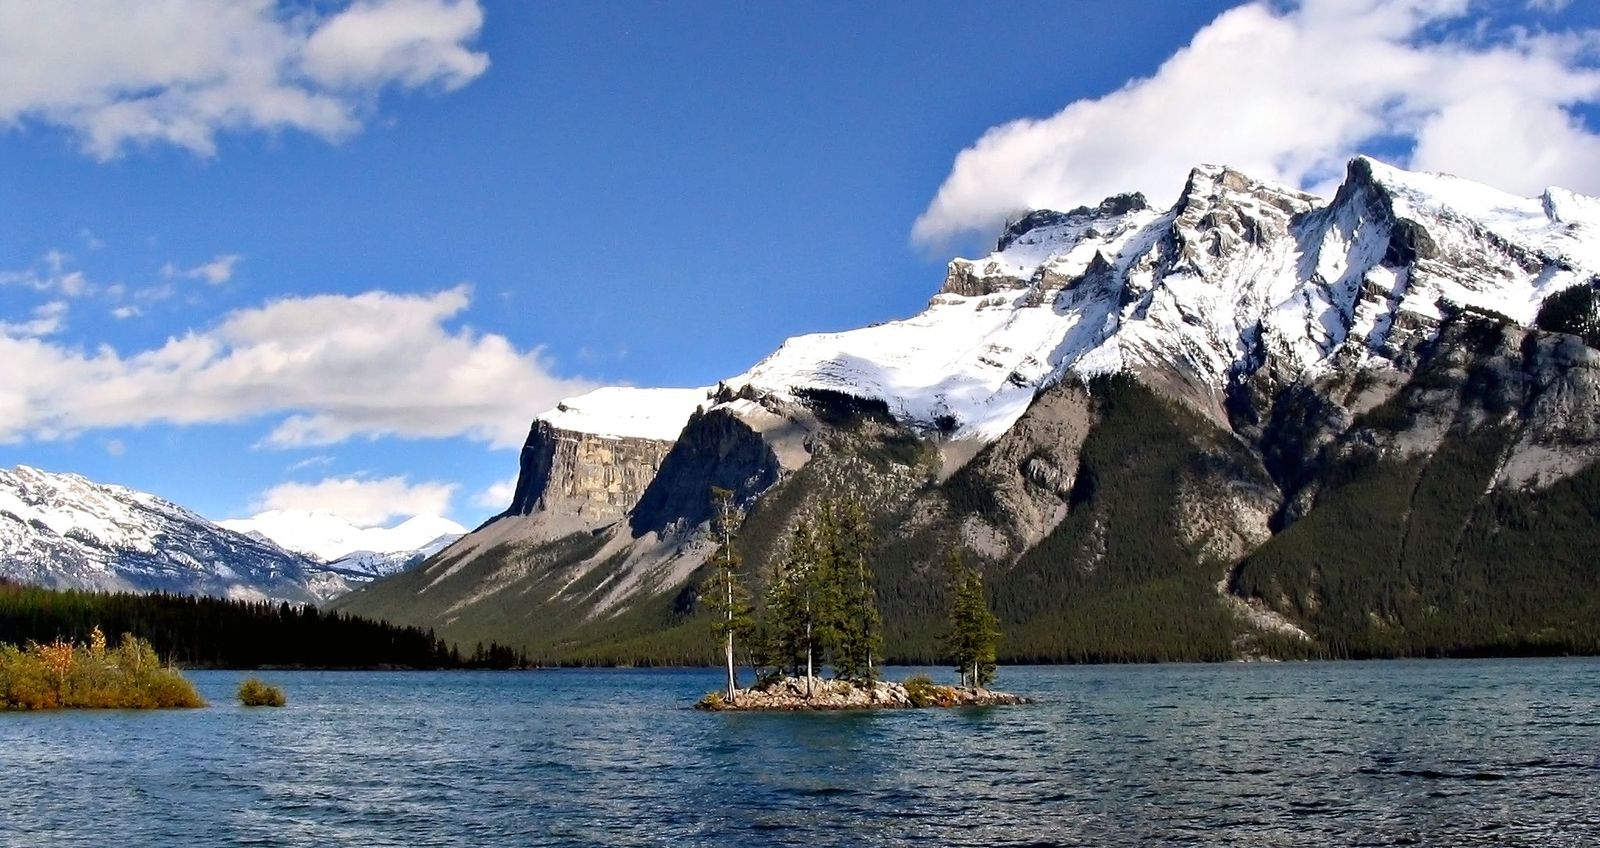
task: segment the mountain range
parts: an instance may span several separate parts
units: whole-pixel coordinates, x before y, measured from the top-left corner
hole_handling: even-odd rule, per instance
[[[464,529],[446,519],[420,515],[392,529],[358,529],[330,513],[267,512],[252,519],[214,523],[188,510],[150,494],[118,486],[95,483],[77,475],[51,473],[21,465],[11,470],[0,469],[0,576],[47,587],[211,595],[238,599],[320,603],[349,591],[351,587],[416,564],[459,538]]]
[[[876,577],[890,655],[909,660],[935,656],[944,600],[943,553],[956,548],[982,564],[1013,660],[1224,659],[1245,656],[1352,656],[1600,649],[1600,572],[1590,564],[1600,513],[1600,363],[1594,290],[1600,283],[1600,201],[1556,188],[1528,199],[1444,175],[1413,173],[1357,157],[1331,201],[1221,167],[1195,167],[1170,208],[1131,193],[1068,211],[1035,210],[1007,224],[988,256],[950,261],[944,283],[921,314],[861,329],[796,337],[753,367],[708,389],[609,388],[565,401],[532,422],[510,508],[418,568],[375,582],[335,602],[341,609],[435,628],[455,639],[499,639],[555,661],[671,662],[704,659],[708,642],[696,614],[713,485],[732,490],[745,515],[738,543],[757,591],[789,529],[822,498],[848,493],[869,503],[877,517]]]

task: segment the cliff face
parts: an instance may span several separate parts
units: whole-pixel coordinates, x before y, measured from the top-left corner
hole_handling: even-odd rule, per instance
[[[541,420],[535,421],[521,455],[519,476],[512,503],[504,516],[527,516],[542,512],[578,517],[591,526],[602,526],[622,519],[648,487],[675,442],[655,439],[615,437],[563,430]]]
[[[729,411],[717,410],[694,414],[673,449],[659,465],[659,471],[639,499],[629,521],[635,536],[653,532],[663,536],[693,528],[712,518],[711,492],[714,487],[731,490],[736,503],[746,503],[777,482],[781,468],[777,456],[761,435]]]

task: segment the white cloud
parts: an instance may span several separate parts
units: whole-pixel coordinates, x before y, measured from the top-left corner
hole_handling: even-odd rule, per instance
[[[119,439],[114,438],[107,441],[104,446],[107,454],[112,457],[120,457],[124,455],[126,451],[126,445]]]
[[[367,479],[354,477],[328,478],[315,483],[283,483],[266,491],[255,506],[256,510],[306,510],[331,512],[359,527],[377,527],[396,517],[408,518],[420,514],[446,515],[458,484],[434,481],[412,484],[403,475],[378,479]]]
[[[286,470],[291,473],[317,467],[324,467],[330,465],[335,461],[332,455],[314,455],[292,463]]]
[[[301,63],[311,78],[331,87],[358,88],[368,86],[372,80],[390,80],[413,88],[435,83],[450,91],[459,88],[483,73],[489,64],[486,56],[461,46],[476,37],[484,18],[476,3],[441,3],[434,0],[372,0],[355,4],[314,31],[305,46]]]
[[[200,279],[212,285],[219,285],[229,281],[233,275],[235,267],[242,257],[236,254],[218,255],[211,261],[189,268],[181,268],[171,262],[167,262],[162,269],[162,276],[167,278]]]
[[[515,489],[518,478],[514,476],[495,482],[477,494],[474,499],[475,505],[488,509],[503,510],[510,506],[515,493]]]
[[[157,423],[188,424],[234,422],[265,416],[282,416],[265,441],[274,446],[333,444],[354,437],[467,437],[501,447],[520,446],[531,417],[561,398],[592,389],[590,382],[554,377],[539,349],[520,351],[505,337],[451,325],[471,301],[468,288],[460,287],[428,295],[403,295],[378,291],[352,296],[327,295],[284,299],[226,315],[217,326],[170,339],[159,347],[124,355],[107,346],[85,351],[18,334],[0,333],[0,361],[7,365],[0,387],[0,442],[61,438],[92,429]]]
[[[58,333],[65,325],[65,318],[68,311],[68,303],[58,300],[41,305],[33,310],[31,319],[23,322],[10,322],[0,321],[0,335],[28,338],[40,338]]]
[[[140,3],[123,0],[0,0],[0,125],[30,122],[62,126],[76,134],[85,152],[102,159],[115,157],[130,144],[168,143],[205,155],[213,155],[218,132],[295,129],[336,141],[358,131],[380,92],[389,87],[458,89],[484,72],[489,59],[468,47],[482,28],[483,14],[477,0],[363,0],[328,14],[315,5],[281,0],[166,0]]]
[[[112,308],[110,314],[116,319],[123,320],[136,317],[142,314],[141,310],[135,306],[125,305]]]
[[[58,250],[50,250],[30,267],[14,270],[0,270],[0,286],[17,286],[43,293],[59,294],[68,297],[75,298],[94,293],[98,288],[79,270],[67,270],[74,260],[70,255]]]
[[[992,128],[959,155],[937,195],[915,224],[912,238],[929,247],[970,233],[990,237],[1008,215],[1027,208],[1069,208],[1124,191],[1141,190],[1158,203],[1171,200],[1191,167],[1200,163],[1229,164],[1257,177],[1324,190],[1350,157],[1379,141],[1413,143],[1407,167],[1450,172],[1530,195],[1553,183],[1586,192],[1600,192],[1600,138],[1573,115],[1572,107],[1600,102],[1600,72],[1592,65],[1600,34],[1532,32],[1457,25],[1470,9],[1468,0],[1308,0],[1289,6],[1255,1],[1219,15],[1152,75],[1099,98],[1075,101],[1051,117],[1018,120]]]

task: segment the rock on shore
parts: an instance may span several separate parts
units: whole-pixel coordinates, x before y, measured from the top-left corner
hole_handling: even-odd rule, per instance
[[[809,692],[806,678],[785,677],[762,686],[736,690],[734,698],[730,702],[722,692],[711,692],[695,705],[702,710],[777,711],[874,709],[1005,705],[1029,704],[1032,700],[1016,695],[977,687],[949,686],[913,681],[909,687],[903,683],[879,681],[867,682],[811,678]]]

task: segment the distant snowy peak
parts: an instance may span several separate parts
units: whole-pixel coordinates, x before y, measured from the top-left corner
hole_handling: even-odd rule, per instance
[[[281,547],[329,563],[359,553],[374,555],[405,554],[407,559],[416,552],[435,544],[440,548],[464,534],[467,530],[456,522],[435,515],[419,515],[391,528],[361,528],[332,512],[308,510],[273,510],[245,519],[232,519],[219,522],[221,526],[248,535],[267,539]]]
[[[696,408],[709,403],[712,388],[656,388],[606,387],[561,401],[553,408],[536,417],[557,429],[611,438],[634,438],[667,441],[675,440]]]
[[[1600,275],[1600,201],[1557,188],[1527,199],[1449,176],[1409,173],[1365,157],[1354,159],[1333,202],[1216,165],[1194,168],[1174,206],[1163,212],[1150,208],[1141,195],[1123,195],[1067,212],[1036,210],[1008,225],[990,255],[951,261],[944,285],[925,311],[913,317],[856,330],[796,337],[729,384],[783,396],[819,388],[885,400],[896,417],[914,425],[955,429],[955,436],[993,440],[1012,426],[1039,387],[1067,375],[1156,370],[1219,398],[1233,376],[1264,363],[1289,379],[1327,367],[1344,350],[1361,359],[1383,359],[1434,328],[1451,306],[1476,307],[1531,324],[1544,297]]]
[[[0,471],[0,576],[49,587],[101,590],[158,591],[243,598],[317,602],[349,588],[342,578],[317,571],[309,560],[269,543],[222,528],[194,513],[155,496],[119,486],[96,483],[78,475],[46,472],[25,466]]]
[[[363,581],[385,576],[407,570],[448,547],[462,537],[463,533],[455,532],[440,535],[424,544],[413,548],[384,552],[362,550],[352,552],[326,563],[328,570],[341,574],[352,580]]]

